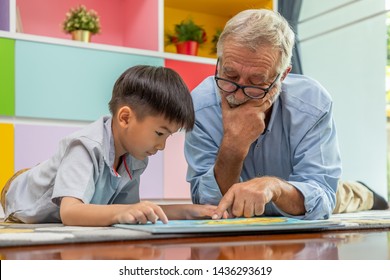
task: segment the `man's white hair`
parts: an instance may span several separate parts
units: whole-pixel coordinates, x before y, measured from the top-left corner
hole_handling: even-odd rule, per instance
[[[291,65],[292,50],[294,45],[295,35],[285,18],[282,17],[279,13],[265,9],[249,9],[241,12],[236,15],[227,22],[217,44],[217,53],[218,57],[221,57],[223,52],[224,44],[227,40],[231,43],[237,44],[250,49],[256,51],[263,46],[270,46],[280,51],[280,60],[276,70],[280,73]]]

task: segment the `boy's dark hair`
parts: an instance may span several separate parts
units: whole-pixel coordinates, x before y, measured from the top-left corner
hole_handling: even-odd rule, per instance
[[[142,121],[147,116],[154,116],[161,115],[170,121],[176,122],[187,131],[193,128],[195,119],[193,103],[188,88],[178,73],[171,69],[162,67],[143,65],[139,65],[127,69],[117,80],[113,89],[112,97],[109,103],[110,112],[114,116],[120,106],[128,106],[135,112],[137,119]]]

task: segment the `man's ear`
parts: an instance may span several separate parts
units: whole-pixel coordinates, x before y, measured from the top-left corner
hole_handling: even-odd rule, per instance
[[[124,106],[120,108],[119,109],[117,113],[117,119],[119,124],[123,127],[127,127],[132,119],[133,118],[135,118],[135,112],[128,106]]]
[[[291,64],[284,72],[282,75],[281,80],[281,82],[284,80],[291,70],[292,68]]]

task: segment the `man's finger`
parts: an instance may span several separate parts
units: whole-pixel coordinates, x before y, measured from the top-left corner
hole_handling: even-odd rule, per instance
[[[272,104],[273,103],[269,101],[271,100],[256,99],[253,99],[249,100],[240,106],[242,106],[242,108],[249,107],[247,108],[256,107],[261,111],[264,112],[270,108]]]
[[[255,216],[259,216],[263,214],[265,209],[264,204],[262,204],[256,203],[255,206],[254,210],[255,212]]]
[[[156,205],[155,205],[154,209],[154,213],[157,215],[159,220],[161,220],[164,224],[168,223],[168,219],[165,213],[160,206]]]
[[[254,211],[255,213],[254,207],[254,203],[252,201],[248,201],[248,199],[245,203],[244,209],[243,212],[243,216],[247,218],[249,218],[255,216]]]
[[[244,216],[244,210],[246,206],[245,205],[245,200],[236,200],[233,205],[232,208],[231,213],[236,217],[240,217]]]
[[[231,108],[224,94],[220,94],[221,102],[221,106],[223,111],[225,110],[229,110]]]
[[[234,192],[229,190],[223,197],[220,202],[216,210],[215,209],[215,213],[212,217],[212,219],[220,219],[229,208],[233,205],[234,201]]]

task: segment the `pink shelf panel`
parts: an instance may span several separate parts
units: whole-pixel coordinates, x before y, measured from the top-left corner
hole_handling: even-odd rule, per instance
[[[110,1],[98,0],[65,0],[50,1],[44,0],[17,0],[17,5],[20,12],[20,17],[24,33],[52,37],[56,38],[71,39],[70,35],[63,32],[61,26],[69,9],[77,6],[80,4],[86,5],[87,9],[93,9],[99,14],[102,28],[100,34],[92,36],[92,42],[112,45],[121,46],[151,50],[158,50],[158,0],[114,0]]]

